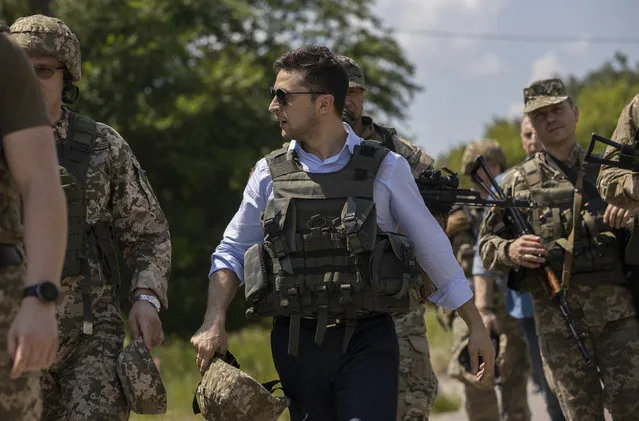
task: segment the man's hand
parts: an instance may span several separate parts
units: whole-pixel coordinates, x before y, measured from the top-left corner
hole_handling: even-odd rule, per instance
[[[225,354],[228,346],[227,341],[227,334],[225,328],[225,319],[218,319],[214,321],[209,321],[205,320],[203,324],[193,336],[190,341],[197,353],[196,362],[202,376],[208,368],[215,353]]]
[[[613,228],[622,228],[626,226],[626,225],[633,216],[633,212],[629,210],[620,208],[609,204],[606,209],[604,215],[604,223],[608,224]]]
[[[526,234],[511,243],[508,249],[508,255],[510,259],[514,264],[532,269],[537,269],[545,260],[544,256],[546,256],[548,252],[542,243],[540,237],[534,235]]]
[[[157,311],[153,305],[147,301],[141,300],[134,302],[128,318],[128,324],[133,341],[141,335],[148,350],[162,343],[164,339],[162,324]]]
[[[472,325],[468,326],[470,331],[468,347],[472,373],[476,375],[477,382],[482,382],[483,379],[489,380],[494,378],[495,355],[495,351],[488,331],[483,324],[479,325]],[[479,359],[480,355],[483,359],[483,363],[479,366]]]
[[[41,303],[37,297],[25,297],[22,301],[20,308],[9,330],[7,338],[8,342],[7,350],[13,361],[13,366],[11,374],[13,380],[24,372],[35,371],[48,368],[54,362],[58,345],[58,331],[56,315],[56,306],[52,303]]]

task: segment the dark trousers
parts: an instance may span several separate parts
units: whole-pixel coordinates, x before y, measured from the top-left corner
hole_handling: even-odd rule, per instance
[[[534,318],[528,318],[518,319],[521,327],[524,332],[524,337],[526,341],[531,361],[532,375],[539,387],[546,404],[548,415],[552,421],[565,421],[565,419],[556,396],[550,389],[544,374],[538,339],[536,332]]]
[[[345,327],[338,325],[328,328],[322,346],[317,346],[314,341],[316,324],[314,320],[303,319],[300,332],[298,357],[288,355],[289,322],[287,318],[276,318],[271,335],[271,345],[274,362],[286,395],[293,400],[290,409],[291,421],[395,421],[398,402],[398,386],[399,352],[398,341],[393,321],[389,315],[379,315],[359,321],[345,353],[341,352]]]

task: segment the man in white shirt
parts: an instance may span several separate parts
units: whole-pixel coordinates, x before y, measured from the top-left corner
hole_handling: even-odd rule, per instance
[[[372,226],[382,233],[395,233],[399,224],[414,246],[416,259],[438,290],[429,299],[447,308],[456,309],[470,327],[470,358],[478,381],[493,375],[494,351],[487,332],[472,299],[472,293],[444,233],[424,204],[406,160],[397,154],[365,144],[341,118],[349,82],[344,70],[327,47],[312,46],[290,51],[273,64],[277,75],[269,108],[279,121],[283,137],[290,142],[287,150],[276,151],[258,162],[248,182],[240,208],[226,229],[223,240],[212,255],[208,304],[203,324],[191,341],[198,353],[197,362],[203,374],[215,353],[224,353],[227,346],[226,311],[239,286],[246,280],[247,299],[259,315],[275,315],[271,339],[274,362],[285,392],[292,400],[291,421],[337,420],[392,421],[396,418],[399,356],[397,337],[390,313],[382,308],[391,302],[389,290],[395,285],[394,273],[387,274],[388,280],[370,268],[376,242],[367,237],[370,215],[375,216]],[[407,266],[409,252],[400,236],[390,234],[395,250],[401,245]],[[345,202],[342,214],[332,219],[330,204]],[[263,273],[253,270],[257,254],[254,246],[259,247]],[[373,284],[384,290],[372,299]],[[398,298],[407,290],[405,283],[400,291],[391,290]],[[375,232],[377,243],[382,244],[384,237]],[[264,286],[256,281],[263,274]],[[366,300],[380,303],[378,309]],[[342,316],[333,317],[336,311],[343,311]],[[352,191],[362,185],[361,194]],[[480,355],[486,361],[480,368]],[[360,205],[370,203],[363,212]],[[380,265],[380,273],[389,267]]]

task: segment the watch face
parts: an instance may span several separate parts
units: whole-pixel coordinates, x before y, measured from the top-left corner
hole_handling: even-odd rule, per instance
[[[46,301],[55,301],[58,295],[58,291],[54,284],[49,282],[45,282],[40,285],[38,289],[38,293],[41,298]]]

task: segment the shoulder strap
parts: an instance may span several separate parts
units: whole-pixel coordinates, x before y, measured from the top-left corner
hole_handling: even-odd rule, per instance
[[[266,156],[266,161],[268,165],[272,180],[275,180],[280,177],[292,173],[301,171],[301,169],[297,162],[297,157],[294,150],[288,150],[288,148],[281,148],[271,153]]]
[[[94,120],[69,110],[69,130],[67,138],[64,143],[58,146],[58,153],[60,164],[64,167],[76,178],[83,188],[86,186],[88,169],[91,155],[94,149],[97,132],[97,124]]]
[[[382,134],[384,141],[383,146],[387,148],[387,149],[391,151],[396,152],[395,144],[394,143],[393,138],[395,134],[396,136],[396,132],[394,129],[382,126],[376,125],[378,129]]]
[[[382,161],[389,152],[389,150],[377,141],[369,140],[363,140],[360,144],[355,146],[352,158],[350,163],[355,169],[355,177],[358,179],[364,179],[369,171],[374,177],[376,174]]]
[[[522,163],[519,167],[529,188],[534,188],[538,186],[542,183],[542,177],[541,170],[538,165],[535,159],[533,158]]]
[[[573,186],[577,187],[579,172],[573,168],[569,168],[565,163],[554,157],[549,153],[545,152],[550,159],[558,166],[560,170]],[[587,199],[587,201],[592,202],[602,200],[596,188],[588,179],[584,178],[583,181],[583,191]],[[585,167],[584,171],[593,167]]]

